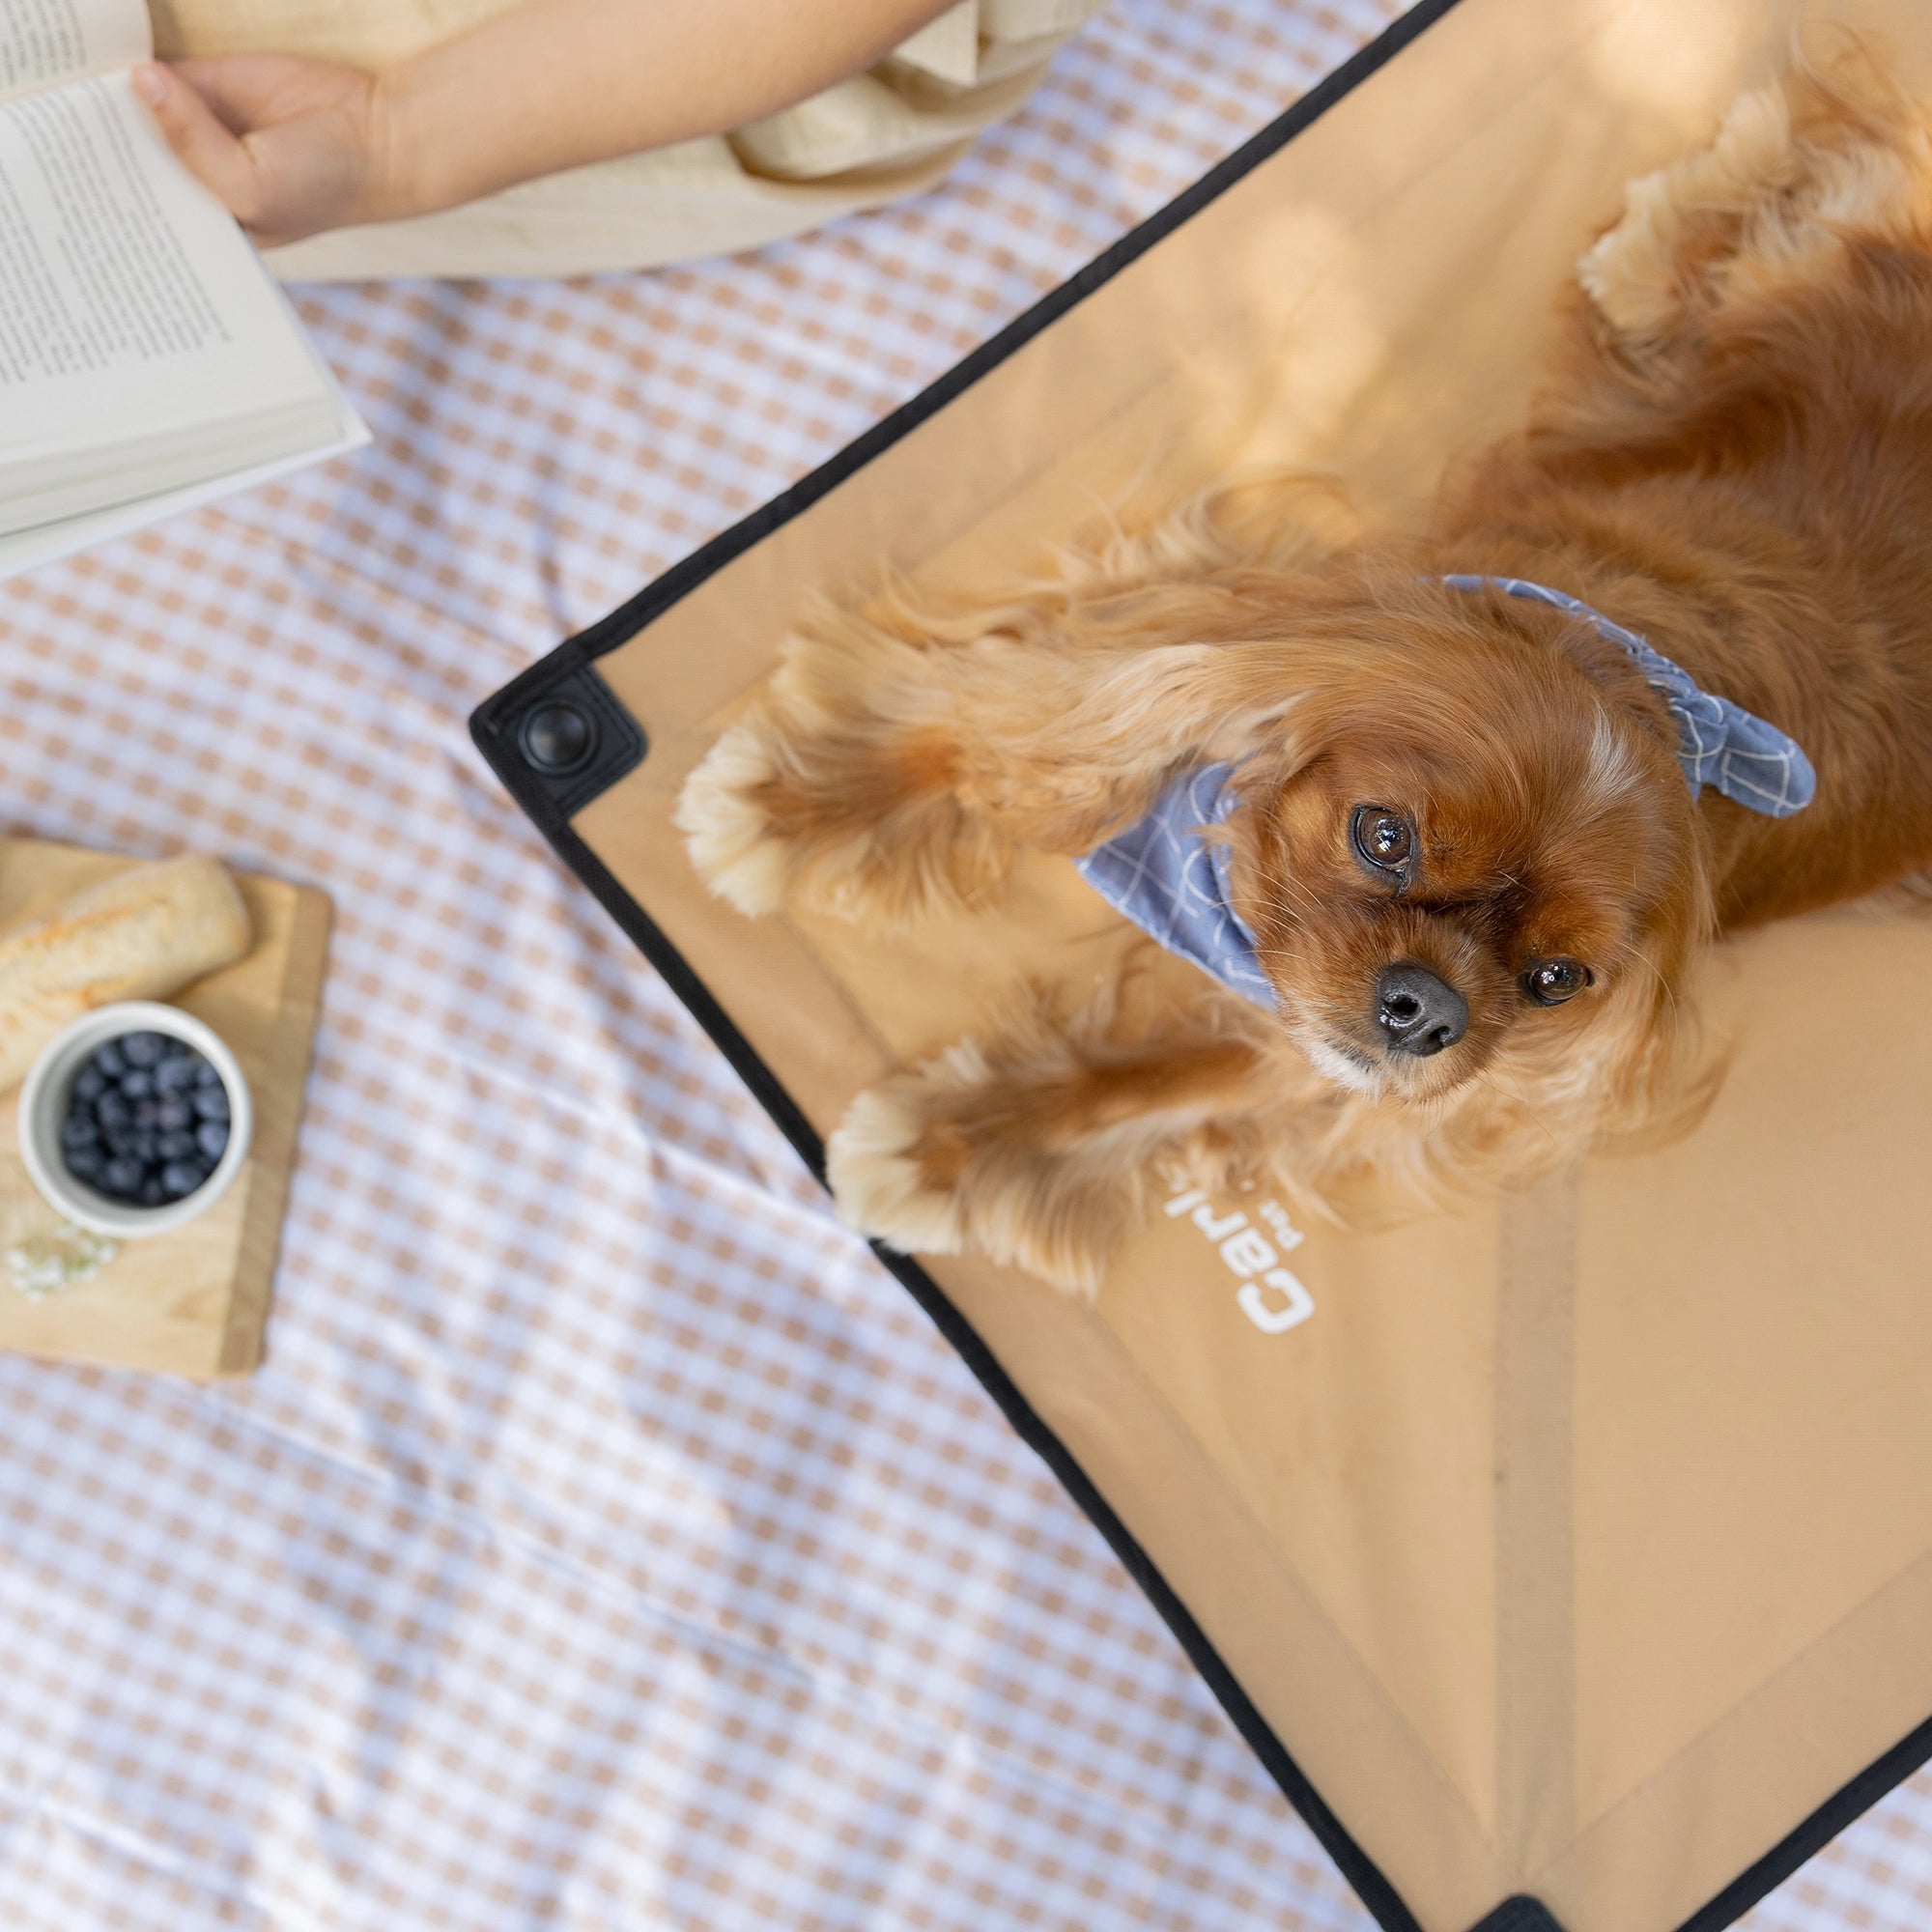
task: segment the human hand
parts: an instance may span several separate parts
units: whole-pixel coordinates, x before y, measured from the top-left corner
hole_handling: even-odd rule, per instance
[[[259,245],[273,246],[344,225],[398,218],[412,212],[400,189],[389,119],[379,76],[353,67],[291,56],[241,55],[136,67],[133,80],[176,154],[237,217]]]

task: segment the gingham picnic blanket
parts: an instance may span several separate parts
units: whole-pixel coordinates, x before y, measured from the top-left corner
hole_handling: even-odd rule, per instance
[[[10,1932],[378,1932],[763,1927],[1350,1930],[1369,1922],[1128,1579],[901,1291],[850,1236],[695,1026],[491,781],[467,741],[467,712],[517,669],[869,425],[1260,126],[1397,11],[1388,0],[1119,1],[941,192],[748,259],[587,284],[339,289],[303,310],[379,438],[372,453],[0,589],[0,784],[8,829],[149,853],[196,846],[330,891],[339,923],[263,1370],[214,1389],[0,1357],[0,1924]],[[1898,1793],[1752,1918],[1754,1929],[1922,1926],[1932,1898],[1932,1778]]]

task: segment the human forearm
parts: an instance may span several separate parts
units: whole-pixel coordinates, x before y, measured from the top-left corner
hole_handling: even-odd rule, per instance
[[[270,54],[245,54],[141,67],[135,80],[175,150],[264,245],[282,244],[329,228],[397,220],[457,205],[537,176],[742,126],[808,97],[875,61],[945,8],[949,0],[525,0],[525,4],[379,73],[336,63]]]
[[[736,128],[801,100],[873,62],[946,8],[949,0],[838,0],[815,6],[797,0],[526,0],[525,4],[376,76],[376,102],[386,175],[382,197],[394,213],[419,213],[452,206],[540,175]]]

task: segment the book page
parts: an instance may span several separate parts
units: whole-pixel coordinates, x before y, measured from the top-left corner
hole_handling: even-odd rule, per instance
[[[11,534],[0,534],[0,582],[50,561],[286,476],[316,462],[354,451],[369,443],[369,432],[345,403],[333,440],[246,469],[225,473],[197,484],[144,497],[82,515],[41,525]]]
[[[148,58],[152,52],[152,32],[144,0],[0,0],[0,99],[68,80],[102,72]]]
[[[54,491],[116,445],[155,444],[330,396],[329,382],[247,242],[225,210],[175,158],[123,73],[0,102],[0,498],[18,502],[31,484]],[[3,515],[0,528],[21,528],[19,516]]]

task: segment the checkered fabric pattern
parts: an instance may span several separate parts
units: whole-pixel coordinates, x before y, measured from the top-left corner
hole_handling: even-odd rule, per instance
[[[896,1286],[836,1226],[793,1157],[678,1006],[498,791],[467,742],[467,712],[527,662],[853,437],[1211,163],[1382,24],[1389,0],[1120,0],[941,192],[750,259],[579,285],[336,289],[301,305],[380,439],[366,455],[32,576],[0,591],[0,762],[9,829],[151,853],[192,845],[330,890],[340,917],[265,1368],[220,1389],[0,1358],[0,1920],[9,1932],[476,1932],[885,1928],[1359,1932],[1368,1922],[1121,1570]],[[1923,1925],[1932,1891],[1932,1779],[1887,1803],[1756,1917],[1757,1932]]]
[[[1234,908],[1228,846],[1203,835],[1203,829],[1222,823],[1238,804],[1229,781],[1233,767],[1221,762],[1181,775],[1167,787],[1145,817],[1076,863],[1081,873],[1101,896],[1164,947],[1201,968],[1254,1004],[1272,1009],[1276,1003],[1273,987],[1260,965],[1255,936]]]

